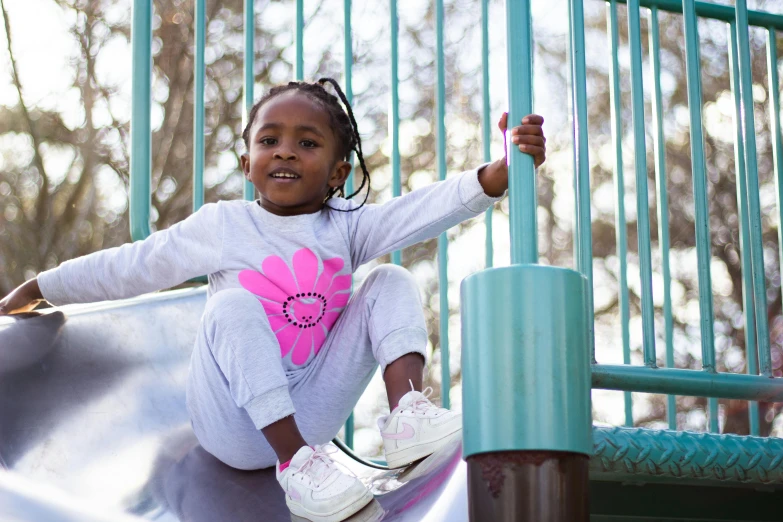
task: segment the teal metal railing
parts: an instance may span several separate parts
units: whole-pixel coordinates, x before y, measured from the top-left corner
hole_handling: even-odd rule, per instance
[[[630,391],[669,392],[690,387],[692,394],[709,396],[710,431],[719,431],[717,397],[751,399],[750,395],[771,383],[769,391],[779,397],[780,384],[769,380],[771,372],[759,204],[759,191],[753,116],[748,27],[752,24],[767,29],[770,88],[770,111],[775,151],[779,152],[779,96],[775,34],[783,22],[783,16],[747,10],[746,2],[738,0],[736,8],[703,2],[662,0],[628,0],[629,44],[631,51],[632,99],[634,114],[634,135],[637,178],[638,231],[642,289],[643,347],[645,369],[596,365],[594,369],[594,386],[625,390],[626,424],[632,425]],[[673,343],[669,261],[668,210],[660,76],[660,45],[659,10],[683,13],[684,21],[688,95],[690,114],[691,148],[696,229],[702,359],[703,372],[688,376],[681,371],[656,369],[654,342],[649,245],[649,214],[647,206],[646,146],[644,142],[643,97],[641,82],[641,44],[638,32],[641,6],[649,8],[649,43],[654,91],[652,95],[654,150],[658,207],[659,245],[661,251],[664,286],[664,321],[667,367],[673,367]],[[731,86],[735,98],[737,122],[736,156],[738,201],[743,272],[743,297],[748,373],[758,373],[757,357],[761,363],[762,377],[716,374],[710,262],[710,240],[702,116],[701,77],[697,20],[698,16],[728,22]],[[612,118],[616,152],[615,176],[618,204],[617,213],[618,255],[621,259],[620,300],[623,328],[624,363],[629,364],[629,349],[626,325],[627,287],[625,229],[620,110],[618,73],[617,0],[608,0],[607,6],[610,37]],[[749,412],[751,434],[758,434],[758,405],[752,401]],[[669,395],[667,417],[670,428],[676,428],[676,409],[674,397]],[[712,387],[712,393],[698,392],[684,383],[690,379]],[[740,382],[749,387],[743,393],[736,387]],[[776,158],[776,180],[780,177]],[[638,375],[645,383],[634,380]]]
[[[635,156],[639,264],[640,268],[643,366],[631,366],[626,220],[624,205],[623,136],[617,4],[626,0],[606,0],[610,67],[610,101],[614,159],[617,247],[620,260],[619,289],[623,365],[606,365],[596,362],[592,322],[589,329],[592,363],[592,387],[624,391],[626,425],[633,426],[631,391],[669,394],[667,417],[669,428],[676,429],[676,395],[709,396],[709,428],[719,432],[717,397],[750,400],[751,434],[759,434],[758,401],[783,401],[783,385],[772,376],[764,271],[748,28],[755,25],[768,31],[767,51],[774,161],[779,214],[783,222],[782,151],[776,33],[783,30],[783,16],[747,9],[745,0],[737,0],[736,7],[685,0],[627,0],[631,75],[632,130]],[[707,202],[697,17],[725,21],[728,27],[731,86],[738,126],[735,147],[748,376],[716,372],[710,265],[710,237]],[[674,363],[666,160],[662,108],[659,15],[662,10],[684,14],[701,322],[702,370],[675,369]],[[569,45],[572,117],[574,124],[574,167],[575,207],[574,254],[576,269],[588,279],[587,317],[593,317],[592,280],[592,252],[584,17],[582,1],[569,0]],[[130,219],[134,241],[150,235],[150,182],[151,162],[150,109],[152,13],[150,2],[134,1],[132,24],[133,72]],[[652,288],[652,245],[649,216],[641,30],[642,9],[647,9],[650,59],[653,81],[652,114],[658,233],[664,288],[663,308],[666,369],[657,366]],[[531,159],[525,156],[510,163],[511,264],[534,264],[538,261],[535,173]],[[532,75],[532,30],[529,24],[515,25],[521,15],[507,18],[516,40],[509,48],[509,89],[520,102],[510,107],[509,122],[519,121],[523,115],[532,112],[532,88],[525,90]],[[204,140],[204,89],[205,1],[196,0],[195,33],[194,182],[193,209],[203,204]],[[390,0],[391,76],[389,127],[394,198],[401,194],[399,135],[398,21],[397,0]],[[436,138],[438,179],[446,178],[444,0],[435,0],[436,42]],[[442,400],[448,408],[450,387],[448,317],[448,240],[445,233],[438,238]],[[482,131],[484,160],[490,161],[489,0],[481,0],[482,57]],[[245,0],[244,106],[246,118],[254,98],[254,1]],[[304,77],[304,0],[294,0],[294,77],[300,80]],[[344,0],[345,93],[352,100],[353,50],[351,24],[351,0]],[[486,212],[486,267],[493,267],[492,208]],[[346,442],[353,445],[353,418],[346,425]],[[244,198],[254,199],[253,185],[245,181]],[[392,263],[401,264],[401,252],[392,253]],[[778,229],[783,259],[783,226]],[[353,191],[353,175],[347,180],[347,191]]]

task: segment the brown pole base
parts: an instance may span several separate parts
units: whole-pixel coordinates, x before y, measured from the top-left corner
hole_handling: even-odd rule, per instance
[[[588,456],[577,453],[557,451],[511,451],[479,454],[468,457],[468,494],[470,522],[589,522],[588,468],[589,462]]]

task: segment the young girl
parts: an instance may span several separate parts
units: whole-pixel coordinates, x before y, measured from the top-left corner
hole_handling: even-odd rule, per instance
[[[367,261],[432,237],[483,212],[503,195],[509,185],[505,158],[378,205],[357,204],[349,199],[370,185],[358,131],[350,106],[335,81],[327,78],[313,84],[296,82],[274,88],[252,108],[243,136],[248,152],[240,158],[244,174],[260,194],[258,201],[225,201],[205,205],[185,220],[146,239],[71,260],[28,281],[0,301],[0,314],[27,311],[44,298],[54,305],[125,298],[173,286],[199,275],[209,274],[208,299],[193,350],[187,390],[187,404],[194,431],[203,448],[233,468],[250,470],[274,466],[292,513],[314,521],[342,521],[366,505],[373,497],[357,478],[340,472],[322,446],[338,433],[380,363],[392,412],[378,421],[389,467],[403,467],[434,452],[461,432],[461,415],[433,405],[421,391],[427,334],[418,290],[410,273],[388,264],[372,270],[360,288],[351,296],[351,273]],[[510,131],[511,141],[541,164],[546,156],[541,116],[531,115]],[[344,199],[343,185],[351,171],[350,152],[355,151],[364,176],[358,191]],[[325,88],[325,83],[333,85],[346,109]],[[505,132],[507,118],[504,113],[499,125]]]

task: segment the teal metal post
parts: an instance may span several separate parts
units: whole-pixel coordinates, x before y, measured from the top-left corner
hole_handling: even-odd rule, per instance
[[[534,162],[531,156],[519,153],[518,148],[513,147],[507,135],[507,148],[509,195],[509,215],[511,242],[511,264],[534,264],[538,262],[537,227],[537,198]],[[512,1],[506,3],[507,28],[508,89],[510,101],[508,109],[508,129],[520,125],[523,117],[532,113],[533,97],[532,81],[533,37],[530,22],[530,3],[526,0],[518,3]]]
[[[393,198],[401,195],[400,153],[399,146],[399,105],[398,86],[399,82],[398,75],[398,19],[397,0],[390,0],[390,21],[391,43],[391,76],[390,80],[391,96],[389,115],[389,134],[391,138],[391,154],[392,190]],[[401,251],[397,250],[391,254],[392,263],[398,266],[402,264]]]
[[[304,77],[304,59],[303,54],[304,50],[303,46],[304,32],[304,23],[303,0],[295,0],[294,4],[295,6],[295,30],[294,34],[295,46],[295,81],[302,81]]]
[[[611,0],[607,5],[607,15],[609,28],[610,58],[611,62],[610,73],[610,95],[612,130],[612,135],[614,150],[614,176],[616,211],[615,227],[617,239],[617,252],[619,264],[619,286],[618,293],[620,310],[621,332],[623,356],[623,364],[630,364],[630,317],[629,292],[627,278],[627,235],[625,209],[625,197],[623,157],[622,143],[623,139],[621,94],[619,66],[619,47],[617,5],[616,0]],[[624,392],[625,426],[633,426],[632,401],[632,392]]]
[[[592,318],[588,314],[588,281],[581,273],[571,270],[537,265],[535,209],[519,207],[536,203],[533,159],[509,145],[510,210],[517,221],[511,230],[512,266],[487,269],[467,277],[461,284],[463,395],[463,451],[468,463],[468,490],[469,512],[471,521],[515,521],[586,522],[588,518],[588,457],[592,452],[590,389],[590,337]],[[518,125],[523,116],[532,112],[532,34],[530,0],[506,0],[509,80],[509,126]],[[505,477],[502,482],[490,486],[485,477],[491,474]]]
[[[780,109],[780,89],[778,69],[777,36],[774,28],[768,28],[767,53],[768,67],[770,124],[772,136],[772,143],[778,214],[778,223],[779,259],[783,261],[783,184],[780,179],[783,174],[783,136],[781,132]]]
[[[491,127],[489,81],[489,0],[482,0],[482,15],[481,19],[482,27],[482,98],[483,102],[482,107],[482,131],[483,159],[485,163],[492,161],[490,148],[491,142]],[[485,268],[491,268],[493,265],[493,247],[492,218],[493,208],[491,205],[485,214],[486,239],[485,242]]]
[[[683,0],[683,11],[686,52],[686,61],[688,100],[690,115],[690,134],[693,188],[695,209],[695,227],[698,277],[702,364],[704,370],[711,373],[716,372],[715,361],[712,290],[710,269],[711,249],[706,181],[707,177],[702,122],[702,92],[698,28],[695,7],[691,0]],[[709,403],[709,413],[710,431],[719,432],[717,400],[710,398]]]
[[[204,148],[204,134],[205,130],[204,123],[204,110],[205,54],[205,32],[206,28],[205,13],[205,6],[206,0],[196,0],[195,13],[195,53],[194,76],[194,132],[193,155],[193,212],[197,211],[204,204],[204,187],[203,178],[205,153]]]
[[[344,92],[349,103],[353,104],[352,73],[353,58],[352,41],[352,25],[351,20],[352,6],[351,0],[344,0]],[[349,196],[354,190],[354,178],[355,172],[352,168],[351,174],[346,181],[346,192]],[[354,162],[353,153],[351,153],[349,160],[353,166]]]
[[[353,62],[352,39],[351,16],[351,0],[344,0],[344,87],[344,92],[350,105],[353,101],[352,80],[352,68]],[[345,422],[345,442],[348,447],[353,449],[355,425],[353,412]],[[353,183],[354,173],[353,170],[346,181],[346,193],[349,195],[353,193]],[[351,163],[353,164],[353,152],[350,158]],[[351,293],[353,290],[353,280],[352,283]]]
[[[592,290],[593,281],[591,217],[589,149],[587,131],[588,127],[587,108],[584,16],[582,0],[569,0],[570,66],[572,119],[574,142],[573,152],[574,156],[574,186],[576,217],[574,236],[574,257],[576,261],[576,270],[585,276],[588,282],[587,313],[591,319],[589,323],[590,358],[595,363],[593,319],[594,309]]]
[[[645,366],[656,367],[654,320],[654,312],[652,294],[651,239],[649,218],[648,187],[644,111],[644,102],[642,76],[642,55],[639,0],[628,0],[629,43],[631,58],[632,112],[636,177],[637,229],[640,274],[642,310],[643,354]]]
[[[439,322],[440,349],[441,355],[441,386],[442,404],[444,408],[450,408],[450,370],[448,328],[449,318],[448,287],[448,240],[445,232],[438,236],[439,292],[440,313]],[[437,76],[436,96],[437,114],[437,159],[439,180],[445,180],[447,175],[446,152],[445,103],[445,64],[444,41],[444,11],[443,0],[436,0],[436,48]]]
[[[755,133],[755,123],[748,27],[748,16],[746,0],[736,0],[736,27],[738,50],[739,81],[742,104],[742,128],[745,158],[745,171],[750,238],[749,242],[751,258],[755,319],[757,335],[758,357],[761,375],[772,377],[769,331],[768,327],[764,262],[763,243],[761,222],[757,156]]]
[[[748,210],[747,205],[747,193],[745,169],[745,157],[741,118],[742,103],[739,84],[739,71],[737,59],[738,55],[736,23],[732,22],[728,25],[729,49],[730,83],[734,99],[735,141],[735,176],[737,191],[738,210],[740,226],[740,245],[742,272],[743,315],[745,327],[744,335],[746,347],[747,374],[758,374],[758,366],[753,296],[752,267],[750,255]],[[749,403],[749,422],[750,434],[758,436],[760,432],[758,403],[753,401]]]
[[[254,102],[254,37],[255,31],[254,0],[244,0],[244,80],[243,101],[244,109],[243,121],[246,126],[249,114]],[[255,189],[251,182],[245,179],[243,186],[243,196],[245,200],[251,200],[255,199]]]
[[[151,99],[152,57],[151,53],[152,33],[152,3],[144,0],[135,0],[133,4],[131,33],[132,47],[132,79],[130,165],[130,175],[129,214],[131,238],[134,242],[148,237],[151,232],[149,221],[150,217],[151,195],[150,191],[151,177],[151,117],[150,113]]]
[[[671,281],[669,257],[669,225],[667,181],[665,155],[665,140],[663,126],[663,113],[662,96],[660,80],[661,76],[660,53],[660,35],[658,11],[658,7],[653,7],[650,11],[649,37],[650,41],[650,57],[654,82],[653,111],[655,163],[657,194],[658,236],[662,267],[664,300],[663,308],[664,316],[666,367],[674,368],[673,327],[673,322],[671,298]],[[676,397],[672,395],[667,395],[667,417],[669,429],[676,430],[677,422]]]

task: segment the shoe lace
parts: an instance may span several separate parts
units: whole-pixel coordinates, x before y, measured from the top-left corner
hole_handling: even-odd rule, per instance
[[[329,476],[333,471],[337,469],[333,460],[330,456],[338,451],[337,448],[331,445],[316,445],[313,452],[307,460],[299,467],[298,472],[305,474],[317,485],[325,478]]]
[[[433,392],[432,388],[428,386],[413,400],[409,406],[415,413],[424,413],[435,406],[433,404],[429,399]],[[415,391],[411,380],[409,380],[411,386],[411,390]]]

